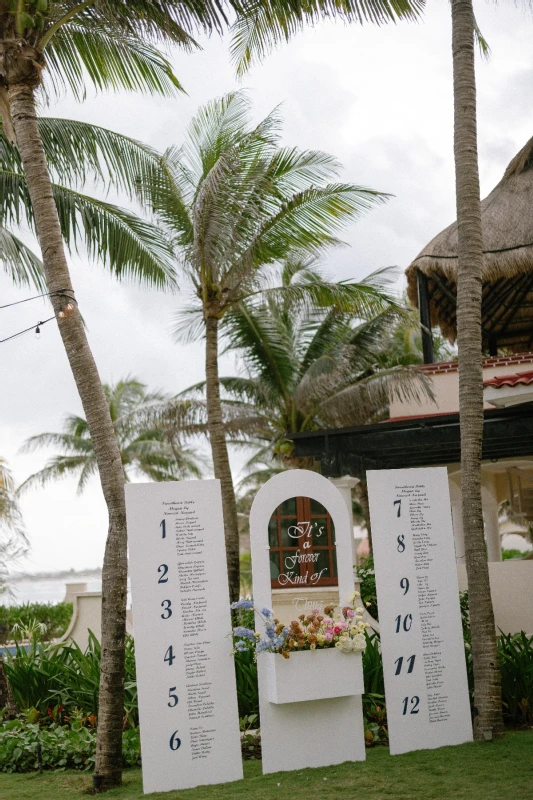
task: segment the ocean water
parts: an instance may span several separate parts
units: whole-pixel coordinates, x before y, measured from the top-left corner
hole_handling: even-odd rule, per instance
[[[0,605],[19,605],[30,602],[49,603],[56,603],[65,599],[67,583],[86,583],[88,592],[101,591],[101,579],[98,573],[89,573],[85,574],[77,574],[71,577],[47,578],[27,576],[9,581],[8,591],[0,596]]]

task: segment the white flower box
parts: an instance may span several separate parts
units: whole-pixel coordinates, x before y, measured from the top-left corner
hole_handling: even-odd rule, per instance
[[[288,660],[278,653],[263,653],[259,657],[266,660],[267,668],[268,700],[272,703],[281,704],[325,699],[364,694],[362,659],[362,652],[343,653],[336,647],[321,650],[292,652]]]

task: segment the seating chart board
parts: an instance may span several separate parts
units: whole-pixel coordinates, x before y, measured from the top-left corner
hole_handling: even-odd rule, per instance
[[[473,739],[461,619],[447,470],[433,468],[368,471],[367,475],[373,547],[391,754],[463,743]]]
[[[232,648],[231,627],[220,482],[216,480],[131,484],[126,486],[126,501],[141,739],[143,782],[144,793],[167,791],[238,780],[243,777],[234,665],[230,655]]]

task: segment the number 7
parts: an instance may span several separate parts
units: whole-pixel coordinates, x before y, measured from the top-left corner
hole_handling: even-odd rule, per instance
[[[401,499],[398,499],[393,502],[393,505],[398,505],[397,513],[397,517],[400,517],[401,515]]]

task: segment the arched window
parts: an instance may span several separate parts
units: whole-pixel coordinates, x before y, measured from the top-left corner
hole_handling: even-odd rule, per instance
[[[271,518],[269,525],[269,536],[271,579],[272,589],[325,586],[338,586],[334,524],[325,507],[309,497],[295,497],[287,500],[276,509]]]

